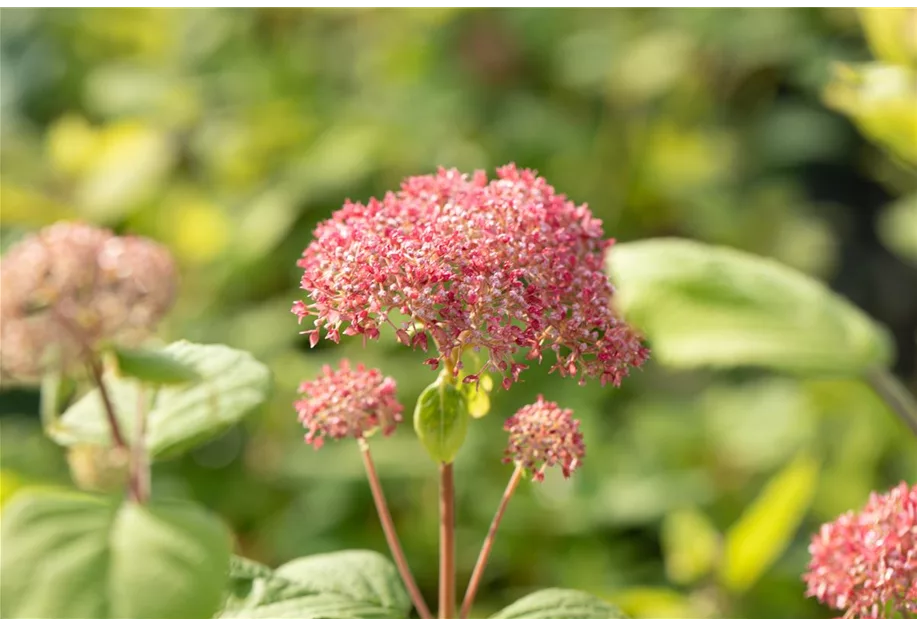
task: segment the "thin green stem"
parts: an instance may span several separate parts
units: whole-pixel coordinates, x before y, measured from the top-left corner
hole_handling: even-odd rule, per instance
[[[455,494],[453,464],[440,464],[440,560],[439,583],[439,607],[438,618],[443,619],[455,618],[456,593],[455,578]]]
[[[460,618],[466,619],[469,615],[496,537],[497,532],[509,502],[523,475],[523,469],[517,465],[505,490],[482,547],[468,585],[460,612]]]
[[[394,525],[370,451],[366,439],[360,438],[358,442],[377,512],[390,550],[399,572],[420,618],[425,619],[432,619],[433,617],[413,576],[396,532]]]
[[[867,373],[866,380],[887,406],[897,414],[917,436],[917,402],[903,384],[891,373],[882,369],[874,369]]]

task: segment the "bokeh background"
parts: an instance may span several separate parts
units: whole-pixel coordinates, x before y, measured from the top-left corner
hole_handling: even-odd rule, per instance
[[[537,10],[179,9],[3,10],[0,16],[0,232],[4,249],[27,232],[59,219],[77,218],[156,238],[169,245],[182,266],[183,287],[179,303],[162,330],[164,338],[225,343],[251,351],[275,371],[275,393],[266,408],[213,443],[154,469],[154,493],[195,498],[225,517],[236,533],[239,553],[275,565],[299,555],[359,546],[386,552],[355,447],[342,444],[311,451],[291,407],[298,381],[345,356],[377,366],[397,379],[407,408],[431,377],[420,356],[386,338],[366,345],[350,338],[310,350],[288,309],[299,296],[296,262],[314,227],[348,198],[365,200],[440,165],[490,170],[509,161],[535,169],[576,202],[587,202],[619,242],[672,234],[764,254],[820,278],[889,327],[898,344],[897,374],[913,387],[917,366],[917,237],[915,170],[862,134],[829,97],[835,63],[873,60],[857,15],[852,9]],[[870,491],[917,479],[917,444],[865,385],[850,381],[792,379],[756,371],[672,373],[650,363],[618,389],[584,388],[534,367],[510,392],[497,392],[491,416],[475,423],[457,462],[460,582],[465,582],[510,470],[501,464],[502,419],[540,393],[574,409],[586,431],[587,463],[571,482],[556,478],[520,489],[506,516],[475,614],[483,616],[538,586],[578,587],[619,603],[635,617],[816,617],[830,614],[802,594],[808,539],[819,523],[864,503]],[[373,447],[407,552],[428,599],[436,599],[436,472],[408,428]],[[16,389],[0,392],[2,499],[22,485],[71,483],[64,452],[41,436],[35,390]],[[792,459],[803,449],[819,459],[814,491],[800,504],[773,496],[749,545],[776,557],[757,573],[753,563],[740,583],[724,583],[710,568],[722,552],[722,539],[781,471],[793,487]],[[917,125],[892,134],[902,147],[917,146]]]

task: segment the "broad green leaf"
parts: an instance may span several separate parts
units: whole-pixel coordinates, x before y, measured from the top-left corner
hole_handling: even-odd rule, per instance
[[[726,535],[725,550],[720,579],[732,592],[741,592],[751,587],[782,553],[790,543],[811,503],[815,491],[819,472],[817,462],[806,453],[801,453],[768,482],[760,495],[750,505]]]
[[[733,249],[674,238],[659,238],[613,246],[607,263],[617,289],[615,303],[626,319],[647,334],[655,360],[674,368],[758,366],[799,374],[859,375],[878,365],[887,365],[892,357],[891,343],[885,331],[862,312],[812,278],[766,258]]]
[[[286,582],[275,578],[274,571],[265,565],[233,554],[230,559],[229,568],[229,580],[220,613],[239,612],[256,607],[271,593],[272,587],[287,586]]]
[[[123,377],[132,378],[149,383],[161,385],[172,385],[193,382],[200,378],[197,371],[162,350],[155,350],[139,348],[132,349],[116,347],[112,351],[115,358],[119,375]]]
[[[684,585],[693,583],[708,574],[713,568],[719,556],[720,537],[708,518],[696,509],[682,509],[674,511],[667,515],[662,524],[661,537],[667,575],[672,582]]]
[[[300,558],[278,568],[271,577],[263,577],[261,573],[252,571],[252,593],[246,602],[227,606],[221,614],[220,618],[289,618],[312,619],[379,618],[406,618],[411,610],[411,601],[403,587],[396,569],[385,557],[371,551],[351,550]]]
[[[469,418],[464,396],[453,382],[449,381],[446,377],[440,376],[437,380],[425,389],[420,395],[415,406],[414,419],[414,427],[420,440],[433,460],[442,463],[451,463],[464,442],[468,430]]]
[[[520,599],[493,615],[491,619],[604,619],[627,618],[618,608],[590,594],[581,591],[552,588],[538,591]]]
[[[161,459],[184,451],[221,433],[259,406],[266,398],[270,388],[271,379],[269,370],[248,353],[220,345],[199,345],[180,340],[162,349],[166,355],[198,373],[200,378],[196,383],[162,388],[155,392],[145,391],[147,403],[147,444],[152,458]],[[86,442],[106,444],[111,440],[98,390],[94,390],[79,400],[65,412],[50,434],[55,441],[66,446]],[[130,440],[134,432],[133,423],[136,415],[141,385],[135,381],[106,375],[105,381],[125,437]]]
[[[0,533],[3,549],[0,555],[0,614],[4,618],[210,618],[218,607],[225,586],[230,552],[230,537],[227,528],[211,514],[191,503],[156,503],[143,506],[129,502],[119,503],[75,493],[31,490],[17,494],[5,508]]]

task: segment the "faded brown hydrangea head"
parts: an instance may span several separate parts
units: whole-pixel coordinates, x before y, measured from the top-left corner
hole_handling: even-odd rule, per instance
[[[886,494],[871,494],[867,504],[861,512],[847,512],[833,522],[824,524],[813,538],[809,548],[811,559],[808,571],[804,576],[808,596],[816,597],[822,603],[845,612],[844,618],[893,618],[895,612],[904,618],[917,616],[917,485],[910,487],[903,482]]]
[[[367,368],[359,363],[353,370],[347,360],[342,360],[337,370],[325,365],[321,376],[314,380],[302,382],[298,391],[305,397],[293,403],[300,421],[308,430],[305,440],[319,450],[325,439],[364,438],[379,428],[385,436],[391,434],[402,419],[401,412],[403,408],[396,399],[397,388],[394,379],[383,376],[379,370]]]
[[[572,410],[561,410],[556,403],[546,401],[540,394],[535,403],[522,407],[511,417],[505,421],[504,430],[509,432],[509,444],[504,455],[503,463],[514,463],[531,472],[534,481],[541,482],[544,478],[544,469],[548,467],[560,466],[564,477],[568,478],[580,466],[585,455],[585,448],[582,435],[579,429],[579,421],[572,418]]]
[[[601,224],[584,205],[575,205],[533,172],[510,165],[498,169],[496,178],[490,180],[480,171],[471,176],[442,168],[436,175],[407,178],[399,190],[364,204],[348,202],[328,220],[320,224],[298,263],[303,270],[301,284],[312,303],[296,302],[292,310],[301,320],[314,316],[314,329],[306,331],[314,347],[322,332],[336,343],[342,334],[377,338],[382,328],[390,327],[400,342],[427,351],[429,336],[435,343],[435,355],[426,362],[435,368],[449,362],[455,375],[462,369],[461,356],[466,349],[486,352],[482,371],[467,375],[466,382],[474,381],[485,369],[502,374],[504,387],[509,387],[527,366],[523,360],[542,360],[542,353],[555,353],[553,369],[561,374],[618,385],[632,367],[640,366],[648,355],[636,333],[616,316],[609,302],[614,290],[604,270],[606,252],[612,241],[604,238]]]
[[[105,341],[125,345],[136,344],[148,336],[175,300],[177,276],[171,255],[163,246],[141,237],[117,237],[110,231],[83,224],[61,222],[46,228],[14,245],[0,262],[0,371],[5,379],[34,382],[48,368],[70,368]]]

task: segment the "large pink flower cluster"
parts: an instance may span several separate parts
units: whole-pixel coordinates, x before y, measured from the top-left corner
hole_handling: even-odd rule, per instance
[[[294,403],[300,422],[309,430],[304,439],[318,450],[323,444],[325,439],[362,438],[379,428],[384,435],[390,435],[402,419],[401,412],[403,408],[396,400],[396,383],[392,378],[384,377],[377,369],[368,369],[360,363],[353,370],[347,360],[342,360],[337,370],[325,365],[321,376],[314,380],[302,382],[298,391],[305,397]]]
[[[617,318],[609,305],[613,290],[604,269],[605,252],[612,242],[604,239],[601,224],[584,205],[575,205],[532,172],[510,165],[500,168],[492,181],[481,171],[469,177],[457,171],[440,169],[436,175],[407,178],[399,191],[364,204],[347,202],[332,218],[320,224],[298,263],[303,270],[301,285],[313,303],[296,302],[292,310],[300,319],[315,316],[314,329],[306,332],[314,346],[323,327],[328,339],[338,342],[341,334],[376,338],[383,326],[391,326],[400,342],[426,350],[430,334],[438,354],[427,362],[435,368],[445,361],[458,374],[464,349],[488,351],[482,370],[465,377],[472,382],[486,368],[504,375],[504,386],[508,388],[526,366],[513,358],[517,350],[526,350],[526,360],[541,359],[544,351],[556,353],[555,369],[565,376],[592,378],[618,385],[631,367],[640,365],[648,355],[634,331]]]
[[[903,482],[886,494],[871,494],[868,503],[860,513],[847,512],[833,522],[824,524],[810,544],[811,561],[804,579],[807,585],[807,594],[836,609],[845,611],[845,618],[886,618],[889,611],[912,617],[917,616],[917,485],[910,488]]]

